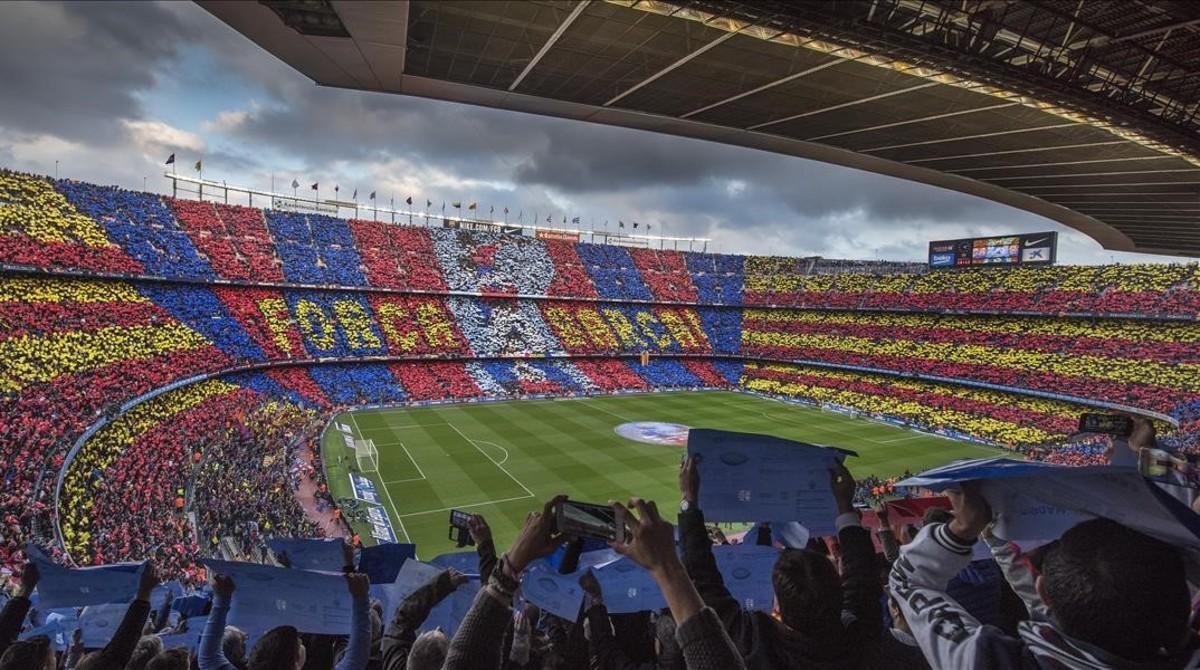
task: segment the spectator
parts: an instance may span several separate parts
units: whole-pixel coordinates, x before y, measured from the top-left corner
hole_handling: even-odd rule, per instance
[[[1025,561],[1007,562],[1009,582],[1026,603],[1034,619],[1021,624],[1019,638],[1010,638],[993,627],[982,626],[943,591],[947,582],[969,560],[971,547],[992,520],[992,511],[974,483],[967,482],[960,492],[950,493],[955,515],[949,523],[926,526],[912,543],[904,547],[891,575],[891,587],[914,636],[932,667],[1014,667],[1020,665],[1045,668],[1075,667],[1122,668],[1140,664],[1168,668],[1193,667],[1200,656],[1200,642],[1189,626],[1190,601],[1183,559],[1173,547],[1106,519],[1086,521],[1073,528],[1045,550],[1040,575],[1034,576]],[[932,600],[941,603],[937,608],[922,605]]]
[[[843,466],[830,474],[839,513],[837,520],[841,575],[827,557],[805,549],[785,549],[777,560],[772,575],[776,603],[773,615],[755,611],[744,611],[723,583],[705,530],[703,512],[697,507],[701,484],[694,460],[688,457],[680,469],[680,488],[683,500],[679,517],[679,533],[684,565],[706,604],[714,609],[750,668],[788,668],[815,665],[831,668],[871,668],[879,661],[879,642],[882,634],[881,591],[875,565],[875,555],[868,531],[862,528],[852,504],[855,482]]]

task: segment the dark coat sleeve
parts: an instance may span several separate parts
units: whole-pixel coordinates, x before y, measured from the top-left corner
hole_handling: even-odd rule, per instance
[[[703,513],[696,508],[679,513],[678,520],[682,561],[705,605],[712,608],[733,640],[740,640],[744,633],[751,630],[753,625],[749,614],[743,611],[738,601],[729,592],[718,569],[711,542],[705,529]]]
[[[22,624],[31,607],[31,601],[26,597],[15,597],[8,600],[0,614],[0,656],[19,636]]]
[[[455,590],[448,571],[444,571],[408,596],[401,604],[386,629],[381,644],[383,670],[405,670],[408,654],[416,639],[416,631],[424,622],[432,609]]]

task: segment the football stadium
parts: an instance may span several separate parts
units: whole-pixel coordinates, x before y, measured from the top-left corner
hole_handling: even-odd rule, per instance
[[[382,186],[348,187],[269,172],[220,175],[221,147],[203,155],[186,132],[139,122],[125,125],[163,153],[140,189],[114,163],[113,186],[25,159],[28,144],[4,144],[19,115],[0,101],[0,670],[134,668],[399,670],[589,668],[1200,668],[1200,496],[1200,161],[1200,7],[1185,2],[872,0],[804,3],[728,0],[283,1],[198,1],[170,19],[259,51],[272,70],[367,100],[417,98],[559,120],[556,128],[609,126],[830,164],[1003,205],[1042,227],[944,239],[913,226],[924,259],[753,253],[614,210],[603,226],[559,209],[527,218],[465,198],[437,204],[420,190],[384,200]],[[1156,255],[1098,265],[1061,262],[1069,231],[1113,251]],[[65,3],[52,11],[97,27],[150,6]],[[226,112],[196,129],[234,128],[248,117]],[[0,22],[31,27],[17,5],[0,8]]]

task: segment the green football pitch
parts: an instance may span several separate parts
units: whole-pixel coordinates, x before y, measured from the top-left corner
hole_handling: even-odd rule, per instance
[[[414,541],[424,559],[456,549],[448,537],[449,509],[463,509],[486,516],[501,552],[515,536],[526,514],[559,492],[583,501],[625,500],[634,495],[656,500],[669,510],[678,503],[677,473],[681,447],[641,443],[619,436],[613,430],[622,423],[649,421],[763,434],[855,450],[861,455],[846,462],[855,476],[901,474],[906,468],[917,471],[960,458],[994,456],[995,450],[849,416],[733,392],[670,392],[650,394],[365,410],[338,415],[324,437],[325,468],[334,497],[352,496],[348,472],[354,468],[354,453],[346,447],[336,423],[348,425],[356,438],[373,440],[378,452],[378,471],[371,474],[400,541]],[[364,525],[362,537],[370,544]]]

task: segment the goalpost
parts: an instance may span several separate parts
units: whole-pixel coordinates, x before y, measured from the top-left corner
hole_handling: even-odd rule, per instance
[[[369,440],[354,439],[356,464],[360,472],[378,472],[378,453],[373,440]]]

